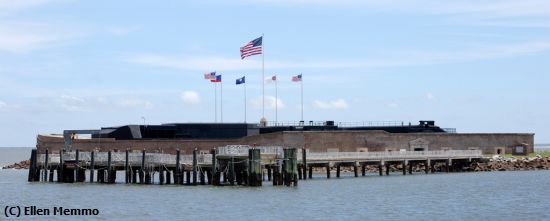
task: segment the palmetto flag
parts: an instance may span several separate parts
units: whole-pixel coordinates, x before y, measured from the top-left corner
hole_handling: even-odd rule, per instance
[[[245,76],[244,76],[241,78],[236,79],[236,85],[242,84],[245,83]]]

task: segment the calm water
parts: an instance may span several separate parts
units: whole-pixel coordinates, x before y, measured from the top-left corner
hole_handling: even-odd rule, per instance
[[[403,176],[396,173],[389,176],[379,177],[373,174],[367,177],[353,178],[347,173],[345,178],[327,180],[321,177],[299,183],[299,187],[273,187],[267,181],[263,187],[256,188],[240,187],[184,186],[134,185],[118,184],[112,185],[88,184],[26,183],[27,170],[0,170],[0,220],[4,220],[4,206],[9,205],[48,207],[59,206],[74,208],[96,208],[100,210],[100,216],[86,218],[98,220],[166,220],[170,218],[177,220],[350,220],[542,220],[550,220],[550,171],[495,172],[439,174]],[[119,182],[125,178],[120,173]]]

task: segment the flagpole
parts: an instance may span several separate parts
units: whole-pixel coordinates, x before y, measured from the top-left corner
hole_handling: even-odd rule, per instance
[[[247,120],[247,110],[246,105],[247,107],[246,102],[246,81],[245,79],[244,86],[244,121],[246,124]]]
[[[300,81],[301,85],[301,121],[303,121],[303,78],[302,73],[300,73],[301,77]]]
[[[221,119],[221,123],[223,123],[223,80],[221,80],[220,83],[220,109]]]
[[[265,70],[264,62],[265,52],[264,35],[262,32],[262,120],[265,120],[265,81],[264,68]]]
[[[275,125],[277,125],[278,119],[278,94],[277,90],[278,92],[277,86],[278,82],[277,84],[277,78],[275,74],[275,93],[276,97],[275,102],[275,110],[276,108],[275,115]]]
[[[214,81],[215,95],[215,100],[214,98],[215,102],[215,121],[217,124],[217,85]]]

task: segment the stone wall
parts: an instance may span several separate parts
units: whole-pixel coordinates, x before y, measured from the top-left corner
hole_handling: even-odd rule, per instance
[[[247,145],[270,146],[304,147],[310,151],[315,152],[338,151],[342,152],[359,151],[398,151],[402,149],[411,151],[417,148],[425,150],[460,150],[477,149],[481,150],[486,154],[496,154],[497,148],[506,153],[512,153],[512,147],[520,145],[525,146],[528,153],[533,152],[534,134],[514,133],[391,133],[381,131],[287,131],[282,132],[250,136],[238,139],[231,139],[221,140],[217,139],[205,140],[171,140],[167,139],[149,140],[116,140],[107,138],[97,139],[80,139],[74,140],[73,149],[79,149],[83,151],[97,150],[102,151],[123,151],[127,149],[138,151],[145,149],[149,152],[175,153],[178,148],[185,154],[190,154],[193,148],[197,148],[201,151],[207,152],[213,147],[242,144]],[[46,148],[52,151],[57,152],[63,148],[63,137],[37,136],[37,147],[42,154]]]

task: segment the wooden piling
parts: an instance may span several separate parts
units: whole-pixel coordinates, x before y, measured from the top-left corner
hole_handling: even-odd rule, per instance
[[[326,173],[327,179],[330,179],[331,177],[331,173],[330,172],[331,168],[330,167],[330,163],[327,163],[326,168]]]
[[[249,186],[262,186],[262,175],[261,158],[260,149],[249,149],[248,158],[249,165],[248,166],[248,182],[247,182]]]
[[[361,164],[362,176],[366,176],[366,164],[362,163],[364,164]]]
[[[191,173],[188,169],[186,172],[186,185],[191,185]]]
[[[196,185],[197,183],[197,148],[195,148],[192,154],[193,154],[192,171],[193,175],[192,179],[193,181],[193,185]]]
[[[171,184],[171,172],[170,170],[166,170],[166,184],[169,184],[167,185]]]
[[[296,148],[286,148],[288,149],[283,149],[284,157],[283,165],[284,181],[286,186],[288,186],[292,185],[296,186],[298,185],[297,172],[297,158],[296,154],[297,150]]]
[[[407,162],[408,161],[404,160],[402,162],[402,171],[403,175],[406,175],[407,167]]]
[[[383,171],[384,163],[385,163],[384,161],[380,161],[378,165],[379,172],[379,176],[383,176]]]
[[[206,184],[205,175],[205,171],[201,170],[203,169],[201,167],[199,171],[198,170],[199,174],[200,185],[204,185]]]
[[[108,151],[108,155],[107,168],[107,183],[114,183],[112,175],[112,155],[111,151]]]
[[[145,180],[145,158],[146,154],[145,149],[142,152],[142,160],[140,169],[139,174],[140,182],[141,184],[145,184],[146,183]]]
[[[95,151],[91,151],[91,155],[90,168],[90,172],[89,177],[90,183],[93,183],[94,182],[94,178],[95,162]]]
[[[386,175],[389,175],[390,173],[390,165],[391,167],[390,163],[385,162],[387,163],[385,163],[386,169]]]
[[[54,176],[54,170],[50,169],[49,172],[49,182],[53,182]]]
[[[159,168],[159,183],[160,185],[164,185],[165,183],[164,184],[165,180],[165,170],[164,165],[160,165]]]
[[[37,175],[36,176],[37,172],[39,177],[39,174],[37,164],[37,149],[32,149],[31,152],[30,164],[28,178],[28,182],[35,182],[38,180],[36,179]]]
[[[220,183],[220,173],[218,168],[218,164],[216,154],[216,148],[212,148],[210,152],[212,156],[212,165],[211,174],[209,177],[209,182],[213,185],[219,185]]]
[[[125,182],[126,184],[130,183],[131,172],[129,166],[129,152],[128,148],[125,152]]]
[[[409,162],[408,165],[408,173],[411,174],[412,174],[413,170],[413,163]]]
[[[176,162],[174,176],[174,184],[183,184],[183,180],[182,178],[183,176],[180,163],[180,151],[178,148],[176,151]]]
[[[58,177],[57,181],[59,182],[63,182],[63,177],[64,163],[63,156],[64,150],[60,150],[59,153],[60,157],[60,161],[58,165]]]
[[[353,166],[354,172],[354,176],[357,177],[358,177],[358,171],[357,162],[355,162]]]
[[[104,178],[105,174],[105,170],[103,169],[99,169],[98,171],[97,178],[97,182],[100,183],[105,183],[105,179]]]
[[[49,156],[48,149],[46,149],[45,152],[44,169],[44,179],[43,179],[46,183],[48,179],[47,180],[49,165],[49,158],[48,160]]]
[[[271,181],[272,179],[272,172],[271,165],[266,165],[267,175],[268,181]]]
[[[313,169],[313,167],[309,167],[308,170],[309,168],[309,179],[312,179]]]
[[[79,174],[80,176],[80,169],[81,171],[80,164],[80,153],[79,149],[76,149],[75,156],[75,162],[76,168],[74,170],[76,174],[76,182],[81,182],[80,178]]]
[[[307,180],[307,173],[308,169],[307,164],[306,148],[302,148],[302,162],[303,168],[302,166],[303,172],[302,171],[303,175],[303,179],[306,180]]]
[[[337,163],[336,168],[337,168],[336,173],[336,177],[339,178],[340,178],[340,170],[341,168],[339,163]]]
[[[428,174],[430,169],[430,161],[428,158],[425,162],[424,167],[425,173]]]
[[[235,180],[236,176],[234,164],[234,159],[233,155],[230,159],[229,166],[228,164],[229,168],[229,177],[228,177],[230,185],[234,185],[235,184]]]

